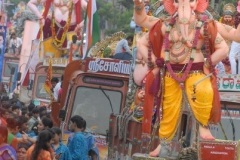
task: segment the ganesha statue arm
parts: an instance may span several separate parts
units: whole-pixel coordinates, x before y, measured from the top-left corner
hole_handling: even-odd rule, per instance
[[[54,7],[54,11],[55,13],[55,9],[58,8],[61,10],[61,7],[65,6],[63,5],[64,6],[59,6],[59,3],[58,3],[53,0],[30,0],[27,4],[28,8],[40,19],[38,20],[41,20],[44,26],[44,21],[48,15],[47,15],[48,13],[44,15],[39,10],[37,6],[41,4],[45,4],[45,8],[45,9],[47,8],[47,9],[47,13],[49,9],[52,4]],[[87,4],[88,4],[86,0],[72,0],[73,3],[76,7],[76,5],[80,5],[81,8],[85,11],[87,8]],[[81,21],[80,23],[79,21],[76,27],[77,28],[81,28],[83,25],[84,21]],[[71,20],[71,23],[75,24],[77,23],[76,20]],[[75,11],[75,12],[72,13],[76,15],[74,16],[75,18],[77,13],[79,13]],[[65,19],[59,19],[62,20],[68,21]],[[78,3],[76,2],[80,1],[80,3]],[[48,7],[47,6],[46,8],[47,4],[48,6]],[[67,7],[69,7],[68,5]]]
[[[240,25],[238,25],[238,27],[236,29],[230,26],[224,24],[217,21],[216,22],[218,31],[224,39],[226,39],[232,41],[240,42]]]
[[[145,4],[144,4],[143,0],[133,0],[134,4],[134,20],[137,25],[148,29],[152,29],[151,28],[159,19],[153,16],[151,16],[147,15],[147,14],[144,7]]]
[[[148,65],[148,54],[147,56],[148,50],[149,35],[147,32],[146,34],[139,38],[138,42],[137,43],[137,52],[134,72],[133,73],[134,80],[137,85],[140,86],[141,86],[144,79],[148,72],[150,71]],[[153,61],[156,60],[156,56],[155,58],[154,54],[151,54],[152,58],[150,59],[154,60],[151,62],[155,62]]]
[[[212,53],[211,57],[212,65],[214,65],[214,66],[220,62],[220,61],[228,56],[229,48],[227,44],[224,40],[222,36],[220,35],[222,34],[217,33],[217,36],[216,36],[214,48],[215,48],[215,52]]]
[[[39,0],[41,1],[37,0],[30,0],[27,4],[28,8],[40,19],[44,18],[42,16],[42,14],[37,7],[37,5],[40,5],[38,4],[43,3],[43,4],[47,1],[45,0]]]

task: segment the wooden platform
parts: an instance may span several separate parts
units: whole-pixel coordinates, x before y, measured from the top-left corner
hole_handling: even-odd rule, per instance
[[[220,98],[221,102],[238,103],[236,104],[239,104],[240,102],[240,92],[219,92],[220,94]]]
[[[156,157],[151,157],[147,154],[135,153],[134,155],[133,153],[132,159],[135,160],[166,160],[168,159]]]

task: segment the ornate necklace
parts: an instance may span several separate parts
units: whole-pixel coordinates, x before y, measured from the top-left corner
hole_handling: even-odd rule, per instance
[[[195,29],[196,31],[194,36],[192,48],[191,53],[191,55],[188,63],[186,67],[186,65],[184,65],[185,70],[183,71],[182,75],[176,74],[173,70],[169,60],[170,54],[170,46],[169,35],[172,28],[176,21],[175,17],[172,17],[168,26],[167,27],[164,39],[164,45],[165,59],[165,63],[167,68],[169,72],[172,77],[173,78],[179,83],[182,89],[184,89],[184,83],[189,73],[194,60],[195,55],[196,51],[196,47],[198,42],[201,27],[203,23],[204,22],[198,21],[196,26]]]
[[[177,54],[172,54],[174,53],[170,52],[170,57],[168,57],[176,63],[179,63],[185,60],[188,55],[190,55],[191,52],[192,51],[186,48],[184,48],[181,52]],[[181,56],[183,57],[180,57]]]
[[[183,48],[183,45],[182,41],[177,41],[179,42],[174,42],[174,45],[173,43],[172,47],[174,50],[179,50]]]

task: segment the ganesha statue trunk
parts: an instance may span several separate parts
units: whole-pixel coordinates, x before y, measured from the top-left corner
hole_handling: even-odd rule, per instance
[[[190,21],[191,13],[194,13],[191,7],[190,6],[190,2],[186,0],[179,0],[178,7],[178,12],[177,10],[179,20],[180,30],[184,40],[187,42],[188,42],[188,32],[189,34],[188,30]]]

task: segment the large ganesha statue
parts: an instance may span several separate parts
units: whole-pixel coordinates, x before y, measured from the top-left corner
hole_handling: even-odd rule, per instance
[[[200,138],[206,140],[212,140],[216,139],[212,135],[209,129],[209,124],[213,123],[216,124],[220,121],[221,117],[220,100],[216,80],[216,74],[214,66],[227,56],[229,49],[225,39],[240,41],[240,28],[238,25],[237,29],[226,30],[222,24],[210,18],[204,13],[208,6],[208,1],[204,0],[163,0],[164,7],[170,16],[170,18],[162,20],[152,16],[147,15],[144,9],[144,4],[142,0],[134,0],[134,19],[137,25],[147,28],[149,32],[139,40],[137,44],[138,50],[135,71],[134,69],[134,81],[140,86],[144,86],[145,90],[145,94],[143,110],[142,131],[143,137],[147,137],[151,134],[152,114],[153,109],[157,107],[157,120],[160,124],[159,135],[161,143],[150,155],[157,156],[158,152],[161,158],[168,158],[171,154],[171,143],[178,130],[181,120],[184,107],[188,107],[197,124],[197,128]]]

